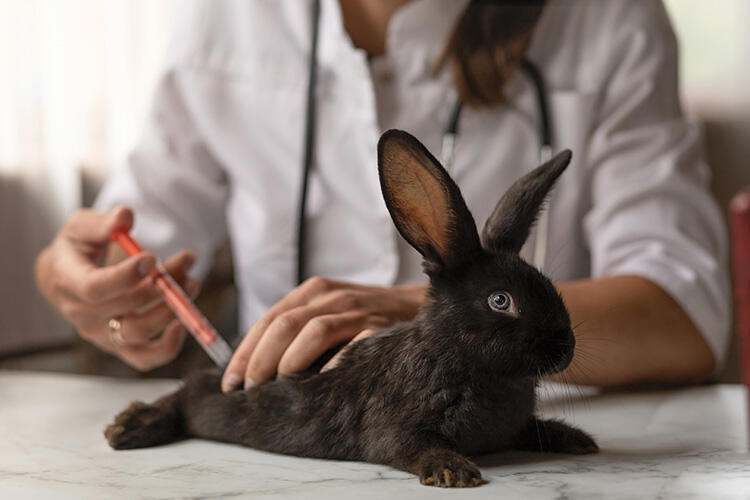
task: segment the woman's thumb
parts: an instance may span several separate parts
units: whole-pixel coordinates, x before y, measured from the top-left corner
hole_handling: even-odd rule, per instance
[[[68,235],[72,238],[86,243],[97,244],[104,244],[108,242],[111,232],[115,229],[121,228],[130,229],[133,224],[133,213],[130,208],[122,206],[105,213],[97,212],[92,210],[84,209],[80,210],[71,218],[66,227]]]

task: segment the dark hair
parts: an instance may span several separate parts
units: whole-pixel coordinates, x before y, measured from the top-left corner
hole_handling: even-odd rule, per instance
[[[471,0],[459,18],[435,69],[436,73],[450,60],[452,65],[454,83],[459,96],[464,103],[473,106],[494,106],[505,102],[504,86],[518,68],[530,43],[533,31],[544,7],[545,0]]]

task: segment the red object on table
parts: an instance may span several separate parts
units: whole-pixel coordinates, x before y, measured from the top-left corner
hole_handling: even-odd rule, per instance
[[[746,396],[748,403],[748,415],[750,415],[750,397],[747,393],[750,389],[750,188],[734,196],[730,204],[730,219],[732,235],[732,253],[735,319],[735,326],[739,342],[742,376],[746,391]]]

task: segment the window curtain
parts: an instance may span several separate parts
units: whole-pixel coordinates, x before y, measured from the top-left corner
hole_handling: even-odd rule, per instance
[[[70,342],[75,336],[71,329],[46,303],[36,290],[33,267],[36,256],[73,212],[81,206],[82,173],[101,179],[123,159],[137,138],[161,63],[171,23],[173,0],[0,0],[0,355]]]

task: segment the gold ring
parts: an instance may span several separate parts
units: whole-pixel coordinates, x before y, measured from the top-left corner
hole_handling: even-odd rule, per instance
[[[111,342],[116,345],[121,346],[126,345],[127,341],[123,338],[121,330],[122,326],[121,320],[116,318],[112,318],[108,321],[109,333],[109,337]]]

